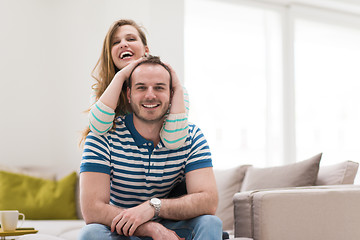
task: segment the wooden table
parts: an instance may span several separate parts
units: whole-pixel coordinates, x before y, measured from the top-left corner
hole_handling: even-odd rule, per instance
[[[33,234],[38,232],[39,231],[32,228],[22,228],[24,229],[19,228],[21,229],[17,229],[14,231],[2,231],[4,230],[0,229],[0,238],[1,240],[5,240],[7,238],[5,237],[13,236],[17,236],[29,234]]]

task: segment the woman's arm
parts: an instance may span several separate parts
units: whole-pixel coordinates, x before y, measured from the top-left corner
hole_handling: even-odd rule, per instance
[[[91,131],[98,135],[102,135],[107,133],[112,127],[115,116],[115,111],[111,108],[107,106],[99,100],[91,107],[89,114],[89,127]]]
[[[121,93],[124,82],[128,79],[131,72],[134,67],[141,61],[143,61],[143,58],[141,58],[131,63],[116,73],[112,80],[104,92],[92,107],[91,107],[89,115],[89,124],[90,130],[96,134],[101,135],[105,134],[112,128],[115,115],[115,110],[118,105],[119,98]]]
[[[122,69],[116,73],[112,80],[104,92],[99,99],[102,103],[111,108],[115,110],[118,104],[119,97],[124,83],[129,77],[130,74],[134,67],[140,62],[144,60],[144,58],[140,58],[132,62]]]
[[[183,145],[188,135],[188,121],[189,101],[188,94],[185,88],[183,88],[174,70],[168,65],[171,71],[173,80],[172,83],[173,92],[172,96],[171,105],[168,117],[165,119],[163,127],[160,133],[160,136],[165,146],[170,149],[177,149]]]
[[[162,141],[167,148],[172,149],[177,149],[183,145],[188,135],[188,122],[189,100],[188,94],[185,88],[183,88],[174,70],[168,65],[172,73],[173,82],[172,83],[173,90],[171,104],[168,117],[164,122],[164,124],[160,134]],[[112,128],[115,115],[114,109],[117,107],[117,102],[119,98],[123,84],[127,79],[132,69],[141,59],[130,64],[117,73],[105,91],[97,102],[92,107],[89,114],[89,124],[90,130],[96,134],[101,135],[105,134]]]

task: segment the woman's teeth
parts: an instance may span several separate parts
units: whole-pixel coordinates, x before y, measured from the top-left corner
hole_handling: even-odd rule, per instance
[[[123,59],[127,57],[130,57],[134,55],[129,51],[124,51],[126,52],[121,53],[120,58]]]

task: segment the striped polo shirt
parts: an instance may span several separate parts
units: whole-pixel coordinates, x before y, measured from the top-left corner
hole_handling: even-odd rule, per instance
[[[80,172],[96,172],[105,173],[110,175],[110,204],[124,208],[128,208],[136,206],[154,197],[163,198],[167,196],[174,185],[182,180],[187,172],[198,169],[208,167],[212,167],[211,153],[207,142],[201,130],[193,124],[189,124],[189,133],[185,142],[180,148],[175,150],[166,148],[161,140],[155,148],[152,141],[148,141],[139,134],[135,128],[133,122],[133,115],[131,114],[122,117],[118,117],[115,122],[116,126],[116,130],[101,136],[90,132],[86,139],[81,163]]]

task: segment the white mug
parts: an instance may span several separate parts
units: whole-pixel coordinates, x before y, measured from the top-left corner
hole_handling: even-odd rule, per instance
[[[25,219],[25,215],[23,213],[19,213],[19,211],[15,210],[8,210],[4,211],[0,211],[0,213],[1,227],[3,231],[15,231],[17,227],[21,227]],[[19,215],[22,216],[20,226],[16,226],[18,225]]]

